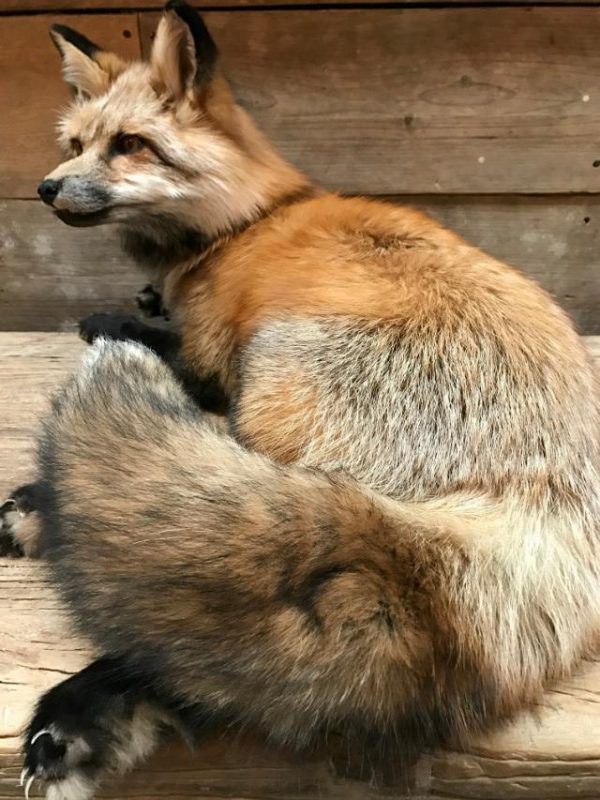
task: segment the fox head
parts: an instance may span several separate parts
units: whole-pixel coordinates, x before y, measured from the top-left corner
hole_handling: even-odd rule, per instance
[[[62,58],[64,77],[73,89],[74,100],[59,123],[59,140],[67,158],[37,187],[41,197],[64,222],[75,226],[120,223],[134,235],[151,240],[171,240],[179,236],[188,243],[214,239],[252,221],[286,196],[302,190],[308,180],[279,157],[235,100],[220,71],[217,47],[200,16],[182,0],[170,0],[157,29],[149,61],[129,63],[95,45],[79,33],[59,24],[52,27],[51,36]]]

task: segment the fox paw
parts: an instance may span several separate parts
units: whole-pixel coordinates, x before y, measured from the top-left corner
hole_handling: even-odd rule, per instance
[[[142,324],[135,316],[117,313],[97,313],[89,316],[79,323],[79,336],[90,345],[100,336],[114,340],[137,340]]]
[[[0,505],[0,555],[12,557],[33,556],[37,552],[39,535],[37,521],[32,513],[36,510],[36,488],[34,483],[17,488],[9,498]]]
[[[25,797],[28,800],[31,788],[35,781],[40,781],[44,786],[46,797],[50,800],[86,800],[92,797],[98,782],[94,776],[94,770],[85,764],[85,759],[90,757],[91,751],[85,739],[81,737],[69,737],[55,724],[48,728],[42,728],[34,734],[29,744],[25,761],[26,765],[21,774],[20,784],[24,787]]]
[[[149,318],[157,317],[161,316],[168,320],[168,314],[163,304],[161,293],[152,286],[152,284],[148,284],[136,294],[135,299],[137,305],[143,315]]]
[[[48,800],[89,800],[106,776],[123,773],[154,750],[159,741],[164,718],[155,708],[136,696],[136,684],[125,684],[121,666],[111,659],[101,659],[86,669],[54,687],[41,698],[26,733],[24,744],[24,768],[20,778],[27,800],[32,786],[37,780],[42,784]]]
[[[43,783],[47,800],[86,800],[92,796],[98,783],[98,766],[94,763],[98,756],[94,749],[96,731],[59,722],[41,723],[37,714],[31,726],[25,749],[25,763],[20,782],[24,788],[26,800],[28,800],[31,787],[37,781]]]

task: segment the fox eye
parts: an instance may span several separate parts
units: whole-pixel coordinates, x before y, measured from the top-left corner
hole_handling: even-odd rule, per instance
[[[141,150],[145,145],[144,140],[139,136],[131,134],[121,134],[116,137],[115,144],[115,149],[117,153],[124,155],[131,155]]]
[[[83,152],[83,148],[82,144],[80,140],[76,138],[72,138],[70,141],[70,145],[72,153],[76,156],[80,156]]]

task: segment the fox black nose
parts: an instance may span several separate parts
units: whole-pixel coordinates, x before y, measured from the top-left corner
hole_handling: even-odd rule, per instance
[[[44,179],[39,185],[37,189],[39,195],[44,203],[51,205],[58,194],[60,189],[60,181],[49,179]]]

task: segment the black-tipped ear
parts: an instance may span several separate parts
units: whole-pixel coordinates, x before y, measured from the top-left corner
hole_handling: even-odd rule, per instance
[[[164,92],[177,101],[183,98],[188,90],[200,90],[209,84],[214,75],[218,54],[217,48],[203,21],[194,9],[182,0],[170,0],[158,25],[150,59],[151,63],[154,83],[159,90]]]
[[[194,44],[196,60],[196,70],[194,82],[199,85],[209,82],[213,77],[218,56],[218,49],[201,16],[184,0],[169,0],[165,6],[165,11],[174,11],[178,16],[189,28]]]
[[[85,97],[92,97],[106,92],[111,83],[125,68],[126,64],[113,54],[103,50],[80,33],[67,26],[55,24],[50,29],[50,35],[62,58],[64,77],[78,95]]]
[[[66,56],[64,43],[70,44],[76,48],[92,60],[101,49],[100,47],[92,42],[80,33],[67,26],[58,24],[55,24],[50,27],[50,35],[52,40],[62,57]]]

